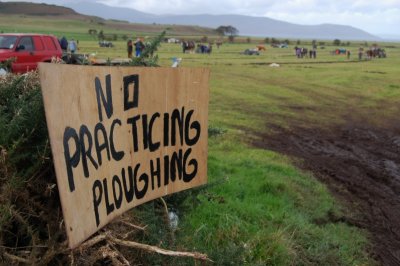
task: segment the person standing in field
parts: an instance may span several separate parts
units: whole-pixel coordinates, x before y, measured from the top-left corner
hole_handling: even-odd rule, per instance
[[[65,36],[63,36],[60,40],[60,45],[63,51],[66,52],[68,48],[68,42]]]
[[[128,58],[132,58],[133,47],[133,43],[131,39],[129,39],[127,43],[127,46]]]
[[[364,49],[361,47],[360,46],[358,53],[358,59],[361,60],[362,60],[362,57]]]
[[[136,58],[137,56],[138,58],[141,54],[142,50],[144,47],[144,45],[140,38],[138,38],[135,43]]]
[[[77,49],[77,44],[74,39],[71,39],[68,44],[68,49],[71,53],[75,53],[75,52]]]

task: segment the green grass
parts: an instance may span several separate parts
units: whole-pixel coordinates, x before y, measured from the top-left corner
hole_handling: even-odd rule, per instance
[[[182,228],[178,234],[181,246],[208,253],[217,265],[303,265],[357,265],[371,263],[364,249],[367,243],[362,231],[339,222],[330,222],[329,214],[340,215],[342,207],[331,197],[325,187],[308,174],[302,173],[292,166],[288,159],[272,152],[250,148],[237,144],[237,140],[223,135],[210,139],[209,164],[209,175],[211,188],[198,196],[198,201],[195,208],[184,215]],[[327,221],[322,224],[316,221]]]
[[[348,60],[343,56],[334,56],[328,52],[336,47],[319,50],[317,59],[296,59],[292,49],[269,49],[260,56],[246,56],[239,53],[247,48],[251,48],[255,44],[224,44],[219,50],[215,49],[211,55],[183,54],[179,45],[163,44],[159,52],[161,66],[170,66],[172,57],[183,57],[182,66],[187,67],[206,66],[211,69],[209,123],[218,136],[210,137],[208,166],[210,188],[198,194],[194,201],[190,196],[182,209],[180,229],[177,233],[175,245],[178,249],[196,250],[206,253],[219,265],[374,265],[373,260],[366,255],[369,245],[367,232],[342,222],[331,221],[330,216],[341,217],[346,210],[332,197],[327,189],[312,176],[295,168],[290,160],[270,151],[255,149],[248,145],[248,140],[257,136],[247,135],[251,132],[272,131],[271,124],[290,128],[293,122],[304,126],[317,125],[321,127],[344,122],[349,115],[365,117],[378,124],[380,116],[394,116],[399,109],[384,108],[399,101],[400,95],[396,71],[400,53],[399,48],[387,49],[389,58],[369,61]],[[81,42],[82,53],[96,51],[99,57],[124,56],[124,43],[116,43],[115,50],[101,50],[90,42]],[[183,260],[173,260],[174,264],[186,264],[191,262]],[[279,68],[268,67],[273,62],[280,64]],[[352,55],[356,54],[358,46],[352,46]]]
[[[400,97],[396,71],[399,60],[399,48],[387,49],[389,58],[369,61],[348,60],[342,56],[333,56],[329,52],[333,47],[318,51],[317,60],[294,58],[292,49],[269,49],[261,56],[246,56],[238,54],[250,45],[229,43],[211,55],[183,55],[175,48],[176,56],[183,56],[182,66],[207,66],[211,68],[209,121],[212,126],[225,129],[226,133],[210,139],[209,148],[209,176],[212,187],[204,194],[199,196],[200,204],[184,216],[182,230],[179,234],[183,247],[194,247],[200,251],[208,253],[217,265],[367,265],[374,264],[366,252],[369,246],[366,232],[344,223],[329,221],[331,213],[339,217],[345,212],[342,205],[335,201],[325,187],[308,174],[303,173],[294,167],[291,161],[274,153],[249,147],[246,140],[256,136],[249,136],[244,133],[274,130],[269,125],[291,127],[294,120],[297,125],[322,127],[332,124],[342,123],[350,116],[369,119],[372,123],[379,123],[382,116],[394,117],[399,110],[395,107]],[[174,55],[168,45],[161,50],[161,62],[167,66],[168,58]],[[279,63],[282,67],[272,68],[267,65],[273,62]],[[359,46],[352,46],[351,51],[355,54]]]
[[[293,54],[293,44],[287,49],[269,48],[259,56],[248,56],[240,54],[244,49],[254,47],[255,43],[263,39],[252,38],[254,44],[223,44],[219,50],[214,47],[212,55],[182,54],[180,45],[163,44],[159,51],[161,66],[171,66],[173,57],[183,57],[182,67],[207,67],[211,68],[209,115],[210,132],[215,136],[210,137],[208,165],[210,187],[186,199],[182,206],[179,229],[173,246],[179,249],[194,250],[207,253],[216,265],[373,265],[373,260],[366,254],[369,247],[367,232],[345,223],[330,221],[332,215],[339,217],[347,210],[330,195],[328,190],[311,175],[296,168],[291,160],[274,152],[252,148],[247,141],[257,136],[247,135],[252,133],[273,131],[272,124],[290,128],[293,122],[303,126],[318,125],[322,127],[334,123],[341,123],[349,116],[367,117],[371,122],[379,123],[382,116],[395,116],[399,111],[395,104],[400,101],[400,90],[398,75],[398,66],[400,62],[400,44],[382,44],[393,47],[386,49],[389,58],[358,62],[355,56],[361,42],[351,42],[352,59],[348,60],[345,56],[330,55],[330,51],[336,48],[328,45],[318,50],[317,59],[296,59]],[[29,21],[22,23],[15,21],[12,28],[7,24],[0,30],[50,32],[59,36],[63,35],[80,39],[79,52],[88,54],[95,53],[98,58],[126,57],[126,42],[116,40],[114,48],[101,48],[86,34],[88,24],[69,24],[63,21]],[[154,228],[152,244],[160,244],[156,236],[158,228]],[[194,262],[178,259],[173,264],[191,264]],[[268,67],[271,62],[281,64],[279,68]],[[135,213],[141,214],[140,207]]]

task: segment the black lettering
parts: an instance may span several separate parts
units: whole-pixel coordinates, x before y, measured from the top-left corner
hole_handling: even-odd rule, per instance
[[[190,147],[189,149],[185,151],[184,156],[184,160],[183,162],[184,166],[183,177],[183,181],[187,183],[189,182],[196,176],[198,168],[198,164],[196,159],[191,159],[187,165],[188,156],[189,157],[192,150]],[[191,173],[187,173],[187,168],[191,165],[193,166],[193,170]]]
[[[180,113],[178,109],[174,109],[171,116],[171,145],[174,146],[176,145],[176,126],[178,126],[180,141],[181,145],[183,145],[183,132],[184,112],[184,107],[182,107],[182,112]]]
[[[148,149],[149,135],[147,119],[147,114],[143,114],[145,115],[142,115],[142,122],[143,138],[143,145],[145,150]]]
[[[130,203],[133,199],[134,194],[134,190],[133,186],[134,186],[133,176],[133,172],[132,167],[129,166],[128,168],[129,182],[129,186],[127,185],[125,169],[123,168],[121,172],[123,184],[124,189],[124,193],[126,198],[127,203]]]
[[[169,146],[169,113],[164,113],[164,128],[163,132],[164,138],[164,147]]]
[[[156,151],[160,146],[160,142],[153,143],[153,137],[152,139],[153,133],[152,135],[153,130],[153,126],[156,119],[156,118],[160,117],[160,114],[158,113],[154,113],[156,114],[153,114],[150,120],[149,127],[149,148],[151,152]]]
[[[75,129],[66,126],[63,137],[64,154],[67,172],[69,186],[70,192],[73,192],[75,189],[73,173],[73,168],[77,167],[79,163],[80,159],[80,151],[79,138]],[[71,140],[72,138],[75,143],[75,151],[71,157],[69,142],[70,138]]]
[[[122,125],[121,121],[119,119],[115,119],[112,124],[111,126],[110,135],[110,147],[112,156],[114,160],[119,161],[124,157],[124,152],[122,151],[118,151],[118,153],[115,149],[114,140],[114,129],[116,124],[118,124],[120,126]]]
[[[93,144],[92,140],[92,136],[88,129],[86,125],[81,125],[79,134],[80,140],[80,146],[82,160],[82,164],[85,177],[89,178],[89,172],[87,160],[89,158],[93,165],[97,170],[98,166],[96,162],[93,158],[91,154]],[[85,140],[85,136],[86,136],[88,143],[86,147]]]
[[[139,190],[138,187],[138,179],[137,181],[139,166],[140,168],[140,164],[137,164],[134,171],[134,186],[136,198],[139,199],[143,198],[146,194],[147,192],[149,179],[147,174],[145,173],[144,173],[141,175],[140,176],[139,181],[145,182],[144,183],[142,190]]]
[[[99,118],[100,122],[103,121],[102,113],[101,108],[101,103],[102,103],[105,109],[107,117],[109,118],[112,116],[113,112],[112,96],[111,89],[111,75],[107,74],[109,75],[106,75],[106,89],[107,99],[105,98],[104,91],[103,91],[100,79],[97,76],[95,79],[95,85],[96,97],[97,101]]]
[[[112,181],[112,185],[114,201],[116,209],[118,209],[121,207],[123,196],[122,189],[122,185],[120,180],[118,176],[116,175],[114,175]],[[118,188],[118,196],[117,198],[117,194],[116,190]]]
[[[151,160],[150,163],[150,170],[152,181],[152,190],[156,189],[155,188],[154,184],[155,182],[155,178],[157,178],[157,187],[160,188],[161,184],[161,173],[160,158],[157,158],[156,161],[156,168],[154,165],[154,160]]]
[[[138,130],[136,122],[140,119],[140,115],[138,115],[127,119],[127,123],[132,125],[132,134],[134,150],[136,153],[138,150]]]
[[[164,157],[164,186],[167,186],[169,183],[170,169],[169,171],[170,167],[170,163],[169,156],[167,155],[165,156]]]
[[[201,127],[199,122],[198,121],[194,121],[193,123],[190,124],[190,122],[191,117],[194,111],[192,110],[190,110],[187,115],[185,121],[185,143],[189,146],[191,146],[195,145],[198,141],[200,137]],[[192,138],[189,137],[189,129],[195,130],[195,136]],[[189,123],[190,125],[190,128],[189,127]]]
[[[176,178],[176,173],[178,169],[178,177],[180,181],[182,178],[183,159],[182,154],[182,149],[180,149],[179,152],[180,153],[174,152],[172,155],[170,163],[170,177],[172,182],[175,182]]]
[[[124,86],[124,111],[126,111],[132,108],[138,107],[139,89],[139,76],[137,75],[131,75],[123,78]],[[129,102],[129,85],[132,84],[133,82],[133,100]]]
[[[95,180],[95,181],[93,184],[92,190],[93,196],[93,203],[95,215],[96,222],[96,226],[99,226],[100,222],[99,213],[98,208],[102,200],[102,193],[103,195],[102,185],[100,181],[99,180]],[[98,192],[97,194],[96,192],[96,188]]]
[[[108,215],[112,212],[114,211],[114,203],[110,204],[108,195],[108,191],[107,180],[105,177],[103,180],[103,185],[104,189],[105,199],[107,215]]]
[[[101,154],[102,150],[106,149],[107,155],[108,160],[110,160],[110,154],[107,135],[106,130],[103,124],[101,123],[97,123],[95,127],[94,133],[95,139],[95,146],[97,154],[97,157],[99,166],[103,165],[102,164],[102,156]],[[101,133],[102,134],[103,142],[101,145],[99,142],[99,133]]]

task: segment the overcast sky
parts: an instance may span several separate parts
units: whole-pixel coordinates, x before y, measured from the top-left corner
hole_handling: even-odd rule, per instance
[[[347,25],[362,29],[370,33],[380,35],[389,35],[400,36],[400,0],[287,0],[205,0],[92,0],[106,5],[132,8],[144,12],[156,14],[236,14],[256,16],[264,16],[289,22],[300,24],[312,25],[326,23],[331,23]],[[55,0],[34,0],[33,2],[58,3],[65,1]],[[81,0],[68,0],[76,2]]]

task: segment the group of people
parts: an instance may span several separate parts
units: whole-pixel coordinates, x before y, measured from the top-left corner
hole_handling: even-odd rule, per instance
[[[313,58],[315,59],[317,54],[316,49],[316,47],[311,48],[313,49],[307,50],[309,49],[302,47],[304,48],[298,47],[297,46],[293,49],[295,50],[295,55],[299,58],[301,58],[309,56],[309,58]]]
[[[127,41],[127,46],[128,58],[132,58],[133,54],[133,50],[135,47],[135,56],[138,57],[140,56],[145,47],[145,46],[143,42],[140,38],[137,38],[137,39],[134,43],[131,39]],[[61,47],[61,49],[65,52],[69,52],[73,55],[78,49],[78,44],[79,42],[74,40],[72,37],[72,39],[68,41],[66,37],[64,35],[63,37],[59,39],[59,43]]]
[[[211,54],[212,50],[212,43],[207,44],[209,45],[201,44],[197,44],[193,41],[186,41],[182,40],[181,44],[183,53],[188,53],[186,52],[192,53],[196,52],[197,53],[207,54]],[[218,47],[217,45],[218,49],[221,44],[220,44]]]
[[[137,39],[134,43],[130,38],[127,42],[127,46],[128,58],[132,58],[133,50],[134,46],[135,48],[135,56],[138,57],[140,56],[145,47],[145,46],[141,39],[139,38],[137,38]]]
[[[72,37],[72,39],[68,41],[64,35],[59,41],[61,48],[64,52],[66,52],[75,53],[78,49],[78,45],[79,41],[77,40],[76,42]]]
[[[198,44],[197,47],[196,52],[199,53],[205,54],[203,53],[211,54],[212,50],[212,45],[211,43],[207,45],[202,44]]]

